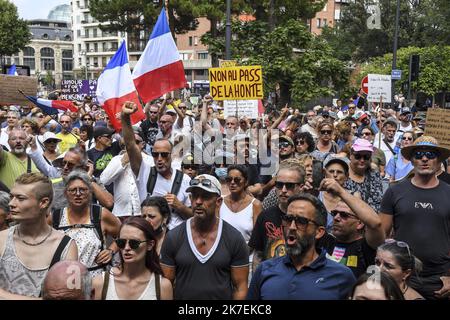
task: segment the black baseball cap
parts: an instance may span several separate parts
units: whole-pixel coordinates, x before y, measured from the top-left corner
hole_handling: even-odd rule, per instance
[[[94,139],[101,136],[105,135],[109,135],[110,136],[114,134],[116,130],[101,126],[96,126],[95,128],[94,126],[94,131],[93,135]]]

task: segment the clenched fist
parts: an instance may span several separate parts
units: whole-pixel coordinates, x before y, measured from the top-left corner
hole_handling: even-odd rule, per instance
[[[138,110],[138,108],[136,104],[132,102],[125,102],[122,107],[122,115],[130,115],[134,113]]]

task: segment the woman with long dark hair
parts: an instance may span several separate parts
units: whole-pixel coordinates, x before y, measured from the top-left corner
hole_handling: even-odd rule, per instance
[[[122,225],[118,237],[115,241],[120,253],[121,262],[118,266],[114,267],[103,275],[95,278],[93,284],[95,288],[96,299],[109,300],[173,300],[173,291],[171,282],[167,279],[163,277],[158,255],[156,251],[157,243],[157,239],[154,231],[150,223],[145,219],[139,216],[135,216],[127,219]]]
[[[164,197],[156,196],[151,196],[153,197],[148,197],[142,202],[141,207],[141,216],[147,220],[152,226],[154,230],[155,235],[157,239],[157,243],[156,250],[158,255],[159,255],[167,230],[167,226],[170,221],[170,208],[167,201]]]
[[[352,300],[405,300],[400,289],[394,279],[387,272],[377,270],[373,273],[366,273],[360,276],[357,281],[354,285],[350,298]]]

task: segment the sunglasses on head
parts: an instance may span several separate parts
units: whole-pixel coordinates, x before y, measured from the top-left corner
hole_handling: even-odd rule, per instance
[[[130,248],[134,250],[138,249],[141,244],[147,242],[147,240],[142,241],[133,239],[129,239],[119,238],[115,240],[116,244],[119,248],[119,249],[123,249],[125,248],[127,243],[128,243]]]
[[[276,181],[275,186],[277,189],[282,190],[284,186],[288,190],[293,190],[296,186],[297,185],[301,183],[284,182],[280,181]]]
[[[431,160],[436,158],[440,155],[439,152],[433,151],[416,151],[414,154],[414,158],[419,160],[423,158],[424,155],[426,158]]]
[[[153,158],[158,158],[160,156],[163,158],[168,158],[170,154],[169,152],[154,152],[154,151],[151,153]]]
[[[398,247],[405,248],[407,249],[409,257],[411,258],[412,257],[409,246],[406,242],[400,241],[398,241],[394,239],[387,239],[386,238],[385,243],[393,243],[397,245]]]
[[[338,213],[340,217],[345,220],[349,218],[358,218],[355,215],[347,212],[335,210],[333,210],[329,213],[333,216],[331,217],[335,217]]]
[[[243,180],[239,177],[231,177],[227,176],[225,179],[225,180],[227,183],[231,183],[233,182],[239,185],[242,181]]]
[[[358,160],[365,159],[363,160],[367,161],[371,159],[371,155],[365,154],[360,154],[357,153],[353,154],[353,155],[357,161]]]
[[[211,187],[212,183],[211,180],[207,179],[192,179],[190,182],[190,186],[196,186],[201,185],[207,187]]]
[[[282,221],[285,226],[287,225],[291,225],[293,220],[294,221],[297,228],[304,228],[310,223],[317,225],[315,226],[319,226],[319,224],[318,223],[314,221],[304,217],[286,214],[281,216]]]

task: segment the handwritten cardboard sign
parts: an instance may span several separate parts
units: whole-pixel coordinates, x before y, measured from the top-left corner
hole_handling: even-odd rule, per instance
[[[225,118],[229,116],[235,116],[239,117],[244,116],[250,119],[254,119],[258,118],[258,100],[225,100],[224,103],[224,116]]]
[[[368,74],[368,91],[367,100],[370,102],[380,102],[381,96],[384,103],[391,103],[391,76],[389,75],[372,74]]]
[[[262,70],[261,66],[247,66],[243,67],[217,68],[209,68],[209,76],[211,95],[214,100],[254,100],[263,99],[263,87]]]
[[[450,148],[450,110],[445,109],[429,108],[427,111],[426,121],[425,128],[425,135],[432,136],[437,139],[440,145]]]

